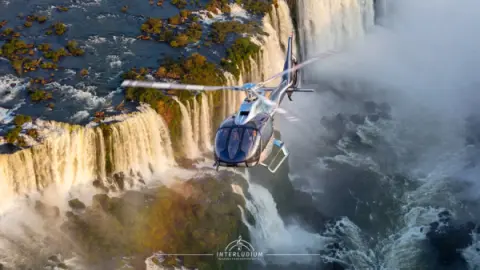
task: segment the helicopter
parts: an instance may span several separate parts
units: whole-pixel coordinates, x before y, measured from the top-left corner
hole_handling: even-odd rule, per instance
[[[293,43],[294,33],[288,37],[288,43],[283,71],[260,83],[247,83],[242,86],[213,86],[177,84],[149,81],[140,81],[126,80],[122,82],[121,87],[137,87],[161,89],[186,90],[197,92],[202,91],[217,91],[221,90],[244,91],[247,95],[236,113],[228,117],[221,123],[216,132],[213,153],[215,162],[212,166],[218,171],[220,167],[253,167],[259,165],[266,167],[271,173],[275,173],[290,154],[282,141],[274,137],[274,117],[277,111],[283,111],[279,107],[286,94],[292,102],[292,94],[298,92],[313,93],[314,89],[299,88],[299,70],[307,65],[324,58],[332,53],[325,53],[302,62],[298,63],[293,54]],[[265,87],[265,85],[273,81],[281,76],[281,83],[275,87]],[[266,93],[270,93],[267,98]]]

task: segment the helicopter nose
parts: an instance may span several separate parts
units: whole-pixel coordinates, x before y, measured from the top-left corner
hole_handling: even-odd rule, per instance
[[[259,147],[256,143],[256,132],[250,129],[238,128],[234,128],[230,129],[220,129],[217,133],[215,143],[215,158],[222,166],[248,166],[254,163],[258,163],[259,158],[257,154]]]

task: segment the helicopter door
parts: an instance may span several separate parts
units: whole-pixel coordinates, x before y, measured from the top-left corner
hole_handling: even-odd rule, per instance
[[[270,156],[263,162],[259,164],[266,167],[270,172],[275,173],[283,163],[289,155],[289,153],[284,144],[281,140],[274,139],[272,149]]]

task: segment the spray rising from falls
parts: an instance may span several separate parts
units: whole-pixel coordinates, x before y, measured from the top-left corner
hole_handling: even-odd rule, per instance
[[[260,82],[277,73],[283,69],[286,50],[286,46],[288,39],[294,28],[290,15],[290,11],[285,1],[278,1],[278,7],[274,7],[273,13],[262,18],[263,30],[268,35],[253,38],[254,42],[261,47],[261,52],[256,57],[252,57],[240,64],[240,74],[238,78],[228,72],[224,74],[229,86],[236,85],[242,85],[248,82]],[[223,91],[222,96],[222,108],[223,116],[227,117],[236,111],[246,96],[244,92]],[[271,82],[266,86],[277,86],[280,82],[280,78]],[[296,47],[294,47],[294,54],[296,51]]]
[[[382,253],[377,255],[384,269],[423,268],[416,263],[423,253],[432,253],[431,249],[454,249],[453,244],[434,243],[426,233],[431,222],[438,221],[438,214],[447,209],[451,213],[461,216],[468,212],[468,220],[479,221],[478,211],[470,209],[465,210],[465,202],[478,201],[478,177],[467,174],[467,168],[478,170],[476,163],[466,153],[466,148],[478,149],[478,145],[466,142],[465,121],[469,116],[478,119],[478,70],[480,66],[478,39],[474,34],[480,5],[475,1],[408,1],[390,1],[389,11],[395,11],[387,29],[376,29],[359,44],[351,49],[347,54],[317,67],[316,74],[329,78],[328,84],[334,86],[347,97],[357,97],[361,100],[371,100],[388,103],[391,108],[391,121],[384,127],[377,123],[373,125],[378,129],[378,137],[388,141],[388,156],[377,154],[383,151],[378,143],[372,145],[377,155],[358,149],[349,149],[349,153],[355,153],[363,161],[377,157],[384,160],[391,159],[386,166],[379,165],[379,171],[384,174],[395,172],[406,176],[415,184],[403,185],[402,180],[397,178],[376,180],[374,188],[378,188],[380,193],[385,193],[384,189],[378,187],[388,181],[397,186],[390,191],[400,214],[394,219],[393,234],[378,242],[375,251]],[[346,185],[338,175],[334,180],[339,183],[338,194],[344,189],[357,194],[365,190],[363,183],[356,190],[354,184]],[[464,254],[464,259],[478,261],[478,254]],[[389,220],[379,218],[367,226],[375,226]],[[381,214],[381,210],[371,210],[371,217],[375,219]],[[429,267],[434,268],[435,255],[428,258]],[[321,35],[311,35],[315,40],[322,41]],[[310,47],[308,53],[316,53],[317,48]],[[326,45],[319,44],[317,50],[324,50]],[[416,219],[412,217],[415,212],[421,212]],[[350,108],[359,105],[349,101]],[[359,81],[365,83],[367,87],[357,84]],[[444,237],[457,237],[446,233]],[[328,189],[322,196],[328,196]],[[321,4],[327,1],[314,1]],[[332,196],[338,198],[340,194]]]
[[[251,62],[257,62],[249,67],[250,68],[259,72],[252,76],[248,77],[244,77],[244,79],[259,81],[263,80],[283,70],[285,56],[287,45],[288,37],[293,33],[294,29],[288,5],[285,1],[278,1],[278,7],[274,8],[270,15],[265,16],[262,21],[263,29],[268,35],[259,37],[253,41],[262,46],[262,52],[258,58]],[[266,86],[275,86],[279,85],[281,78],[277,78]],[[296,55],[297,49],[294,45],[294,55]]]
[[[303,57],[307,57],[330,50],[336,50],[348,45],[352,42],[357,40],[365,35],[366,31],[374,25],[374,0],[303,0],[302,3],[297,5],[298,9],[299,27],[298,26],[303,51],[302,53]]]
[[[250,194],[250,199],[245,196],[241,187],[232,184],[233,191],[242,196],[246,202],[246,208],[255,217],[255,225],[251,225],[247,220],[242,209],[243,217],[243,221],[250,231],[256,249],[265,253],[302,254],[307,254],[313,251],[322,249],[327,239],[319,234],[310,233],[306,231],[298,225],[286,225],[280,216],[277,209],[276,204],[270,192],[265,188],[257,184],[250,181],[250,176],[248,171],[243,176],[249,184],[247,192]],[[275,257],[275,263],[288,264],[292,262],[292,258],[279,259]],[[294,258],[297,262],[301,262],[305,263],[312,262],[313,256],[300,259]]]
[[[60,134],[48,136],[42,144],[11,154],[0,155],[0,176],[2,183],[3,200],[14,196],[19,193],[24,193],[34,190],[41,190],[54,183],[67,189],[76,183],[89,182],[96,179],[105,180],[109,174],[116,172],[138,171],[147,178],[155,170],[166,168],[174,163],[173,152],[167,127],[162,118],[151,109],[142,107],[140,112],[118,120],[122,121],[104,127],[90,128],[50,122],[46,122],[56,129],[61,130]],[[229,85],[238,85],[248,81],[259,81],[280,71],[283,67],[284,51],[281,45],[293,29],[287,5],[282,0],[271,16],[266,16],[263,20],[264,27],[269,36],[258,38],[257,42],[261,45],[262,53],[241,65],[241,73],[238,79],[230,74],[226,75]],[[190,105],[186,106],[177,100],[182,114],[182,142],[187,158],[195,158],[200,156],[200,150],[210,150],[212,142],[213,117],[217,117],[213,97],[209,94],[202,94],[201,100],[192,100]],[[245,96],[244,92],[223,91],[222,113],[225,117],[236,111]]]

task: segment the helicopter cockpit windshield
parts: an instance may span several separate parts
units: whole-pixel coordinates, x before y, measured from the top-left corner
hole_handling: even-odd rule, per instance
[[[262,144],[261,135],[258,126],[252,121],[242,125],[236,125],[233,117],[223,122],[217,132],[215,140],[215,157],[221,166],[247,166],[247,167],[256,165],[259,161],[261,153],[261,142]]]

